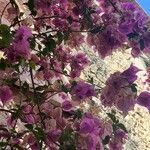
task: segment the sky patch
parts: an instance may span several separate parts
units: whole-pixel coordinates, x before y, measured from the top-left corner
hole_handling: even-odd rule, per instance
[[[136,0],[143,10],[150,16],[150,0]]]

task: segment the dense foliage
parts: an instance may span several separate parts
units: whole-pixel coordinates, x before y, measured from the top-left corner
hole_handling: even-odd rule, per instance
[[[17,4],[14,0],[10,0],[3,10],[1,15],[0,34],[0,50],[4,53],[4,57],[0,59],[0,112],[6,113],[6,120],[0,124],[0,149],[23,150],[96,150],[123,150],[123,144],[127,138],[127,130],[115,115],[115,111],[105,113],[109,116],[106,118],[85,110],[80,107],[82,103],[89,102],[93,103],[93,97],[97,97],[104,107],[116,107],[120,113],[125,116],[133,109],[136,103],[146,107],[150,110],[150,92],[144,91],[138,96],[135,82],[137,79],[137,74],[140,70],[132,64],[128,69],[122,72],[116,72],[109,77],[105,83],[105,87],[99,90],[97,86],[81,78],[81,73],[90,63],[88,56],[78,49],[85,43],[93,50],[98,53],[101,58],[112,55],[112,53],[126,46],[132,48],[132,57],[138,57],[143,54],[150,54],[150,33],[148,17],[144,13],[134,2],[127,0],[28,0],[23,6],[28,8],[28,13],[20,12]],[[6,18],[11,24],[2,22],[5,11],[9,13]]]

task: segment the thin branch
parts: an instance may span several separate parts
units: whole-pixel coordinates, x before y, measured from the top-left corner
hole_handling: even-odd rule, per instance
[[[31,66],[30,69],[30,73],[32,85],[34,93],[34,98],[36,98],[36,94],[35,86],[33,76],[33,72]],[[42,117],[42,113],[40,109],[39,103],[39,99],[38,101],[37,99],[37,105],[39,113],[40,118],[41,120],[41,122],[44,128],[45,128],[45,124]],[[37,98],[38,99],[38,96]]]
[[[33,76],[33,72],[31,66],[30,68],[30,73],[32,85],[34,93],[34,97],[36,95],[35,86]]]
[[[21,19],[23,20],[18,20],[9,26],[9,28],[16,26],[15,25],[20,23],[26,19]]]
[[[118,9],[114,3],[110,0],[107,1],[111,4],[115,11],[119,13],[120,14],[121,14],[123,13],[119,10]]]
[[[53,69],[50,68],[50,70],[51,70],[55,72],[66,76],[71,77],[71,76],[60,71]]]
[[[65,30],[68,32],[83,32],[84,33],[91,32],[91,30]],[[54,32],[58,32],[60,31],[56,29],[52,29],[52,30],[40,33],[43,34]]]
[[[46,16],[34,18],[32,19],[39,20],[47,19],[56,18],[60,18],[62,17],[55,15],[57,16]]]
[[[47,97],[46,99],[48,99],[62,92],[63,91],[59,91]]]
[[[0,23],[1,25],[2,21],[2,18],[6,9],[10,3],[9,1],[4,8],[1,14]]]
[[[7,112],[7,113],[11,113],[11,114],[15,112],[5,109],[0,109],[0,111]]]

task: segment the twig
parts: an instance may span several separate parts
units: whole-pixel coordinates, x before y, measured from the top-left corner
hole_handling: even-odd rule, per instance
[[[56,18],[60,18],[62,17],[55,15],[57,16],[46,16],[34,18],[32,19],[39,20],[47,19]]]
[[[20,23],[26,19],[21,19],[23,20],[18,20],[9,26],[9,28],[16,26],[15,25]]]
[[[7,113],[11,113],[11,114],[15,112],[8,110],[4,109],[0,109],[0,111],[7,112]]]
[[[10,3],[9,1],[4,8],[1,14],[0,23],[1,25],[2,21],[2,18],[6,9]]]
[[[50,70],[51,70],[55,72],[66,76],[71,77],[71,76],[60,71],[53,69],[50,68]]]
[[[119,10],[118,9],[114,3],[110,0],[108,0],[110,4],[111,4],[115,11],[119,13],[120,14],[121,14],[123,13]]]
[[[30,69],[30,73],[32,85],[34,93],[34,99],[36,97],[36,93],[34,81],[33,76],[33,72],[31,66]],[[42,113],[40,109],[39,102],[39,100],[37,100],[37,105],[39,113],[39,114],[41,121],[42,124],[45,129],[45,123],[43,122]],[[37,96],[37,98],[38,98],[38,97]]]
[[[34,93],[34,97],[36,95],[35,86],[33,76],[33,72],[31,66],[30,68],[30,73],[32,85]]]

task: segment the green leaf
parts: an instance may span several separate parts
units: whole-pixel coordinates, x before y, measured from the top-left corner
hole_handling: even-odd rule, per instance
[[[38,127],[33,128],[35,127],[31,124],[25,124],[25,127],[35,135],[38,140],[44,140],[45,135],[43,129],[39,127]]]
[[[33,131],[33,125],[31,124],[25,124],[25,126],[29,131]]]
[[[6,147],[8,144],[8,142],[0,142],[0,147],[3,148],[1,147]]]
[[[136,93],[137,93],[137,87],[136,89],[137,84],[131,84],[130,86],[132,91]]]
[[[48,52],[47,48],[45,48],[37,54],[39,54],[39,57],[41,55],[45,56],[49,53]]]
[[[82,118],[83,114],[83,111],[81,109],[77,109],[75,112],[74,119],[78,118],[76,119],[78,119]]]
[[[36,16],[37,12],[36,13],[34,2],[35,4],[34,0],[29,0],[27,1],[29,2],[25,3],[28,7],[31,12],[31,15]]]
[[[115,123],[117,122],[117,120],[114,114],[110,113],[107,113],[108,117]]]
[[[134,32],[127,35],[129,39],[130,40],[137,39],[139,35],[137,32]]]
[[[73,131],[72,129],[65,129],[62,133],[59,139],[61,143],[62,142],[69,141],[72,139],[72,135]]]
[[[26,60],[24,58],[20,58],[19,60],[19,64],[17,65],[26,66],[27,65]]]
[[[57,35],[58,41],[59,44],[62,43],[64,36],[61,32],[57,32],[56,37]]]
[[[24,14],[24,12],[20,12],[19,17],[20,19]]]
[[[94,34],[101,32],[103,29],[101,26],[96,26],[98,27],[94,27],[90,32]]]
[[[110,140],[110,136],[108,134],[102,141],[103,145],[107,145],[108,144]]]
[[[30,42],[30,48],[33,49],[35,48],[36,44],[35,39],[33,37]]]
[[[64,85],[62,85],[61,88],[63,92],[68,93],[69,92],[68,88]]]
[[[33,98],[33,102],[36,104],[38,104],[38,105],[42,103],[45,98],[43,92],[39,91],[36,91],[36,97]]]
[[[50,38],[45,44],[46,48],[50,51],[53,51],[56,47],[56,43],[54,39]]]
[[[16,144],[13,146],[18,149],[15,150],[23,150],[25,149],[20,146]]]
[[[35,62],[31,61],[29,61],[29,66],[34,70],[35,70],[36,66]]]
[[[140,46],[140,48],[142,51],[145,47],[144,40],[142,39],[141,38],[139,42]]]
[[[69,38],[70,32],[66,31],[64,33],[64,41],[67,41]]]
[[[122,123],[118,123],[117,126],[119,128],[123,130],[127,133],[127,129],[126,128]]]
[[[94,100],[91,100],[90,104],[91,106],[95,106],[95,104],[96,104]]]
[[[11,38],[12,38],[11,35],[10,30],[8,26],[4,24],[1,24],[0,27],[0,46],[1,48],[5,48],[10,46]]]
[[[43,91],[45,87],[46,86],[39,86],[34,89],[37,91]]]
[[[45,49],[44,47],[43,51],[40,52],[41,54],[45,56],[49,54],[51,52],[53,52],[56,47],[56,43],[54,39],[50,38],[51,39],[47,39],[49,40],[45,42],[44,40],[43,44],[45,45]]]
[[[72,84],[71,89],[72,90],[77,84],[77,82],[76,81],[72,81],[71,86]]]
[[[25,95],[28,90],[29,92],[29,84],[25,81],[23,84],[22,89],[23,87],[23,92]]]
[[[15,0],[10,0],[10,2],[15,9],[18,10],[18,6]]]
[[[111,113],[115,115],[116,113],[116,111],[112,109],[111,112]]]
[[[113,132],[116,132],[117,128],[116,124],[113,123],[112,125],[113,129]]]
[[[60,145],[60,146],[59,150],[76,150],[75,141],[75,135],[72,128],[66,128],[62,133],[59,139]]]
[[[68,23],[71,24],[72,24],[73,20],[74,19],[70,16],[68,16],[67,19]]]
[[[45,134],[42,128],[38,127],[35,128],[36,134],[37,139],[42,140],[44,140]]]
[[[10,78],[6,79],[3,80],[8,84],[6,85],[9,85],[15,87],[19,88],[18,87],[16,84],[17,79],[18,80],[17,76],[15,79],[15,77],[13,78],[8,79]]]
[[[41,50],[42,48],[42,47],[39,43],[38,45],[38,49]]]
[[[76,148],[75,144],[71,144],[66,146],[66,150],[76,150]]]
[[[5,69],[7,66],[6,60],[2,58],[0,60],[0,68],[1,70],[5,70]]]
[[[94,80],[93,77],[91,77],[89,76],[88,82],[92,84],[94,84]]]

